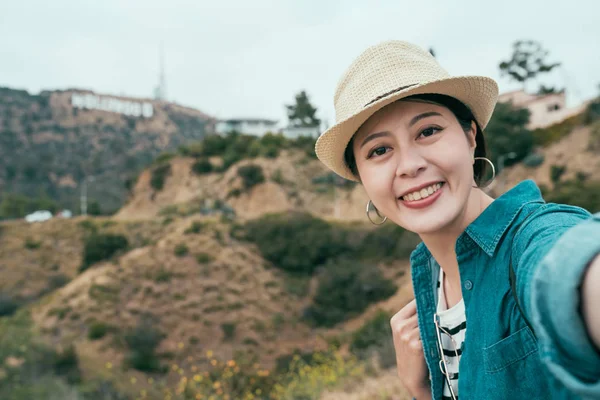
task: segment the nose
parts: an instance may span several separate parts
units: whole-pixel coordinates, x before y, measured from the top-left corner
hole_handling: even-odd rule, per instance
[[[398,159],[397,158],[396,177],[408,177],[413,178],[426,169],[427,163],[418,150],[413,147],[409,149],[405,149],[397,153]]]

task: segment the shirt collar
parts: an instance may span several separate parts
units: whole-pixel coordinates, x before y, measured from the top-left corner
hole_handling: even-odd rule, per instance
[[[518,214],[525,204],[536,202],[544,202],[540,191],[536,184],[533,180],[525,180],[493,201],[466,229],[462,236],[466,233],[489,257],[493,256],[499,242],[506,231],[511,225]]]
[[[540,191],[536,184],[533,180],[524,180],[508,191],[503,194],[492,202],[466,229],[458,238],[456,247],[457,251],[457,256],[468,247],[465,242],[467,236],[479,246],[488,256],[492,257],[502,237],[506,231],[511,225],[521,209],[525,204],[535,202],[544,202]],[[429,257],[430,254],[424,243],[420,243],[411,256],[411,262],[420,262],[425,257]]]

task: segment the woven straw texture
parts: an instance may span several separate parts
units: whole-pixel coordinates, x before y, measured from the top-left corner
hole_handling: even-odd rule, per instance
[[[322,134],[317,141],[315,149],[319,160],[338,175],[350,180],[357,180],[345,164],[343,155],[346,147],[353,135],[368,118],[381,108],[399,99],[416,94],[435,93],[451,96],[461,101],[471,109],[475,118],[483,129],[490,119],[498,97],[498,86],[492,78],[473,76],[450,77],[431,54],[417,46],[403,41],[387,41],[371,47],[364,51],[350,66],[344,74],[337,86],[334,98],[336,117],[336,124]]]

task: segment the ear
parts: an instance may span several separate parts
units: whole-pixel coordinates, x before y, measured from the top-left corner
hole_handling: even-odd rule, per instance
[[[471,128],[468,133],[467,136],[469,144],[469,147],[473,158],[475,157],[476,141],[477,128],[476,124],[473,120],[471,123]]]

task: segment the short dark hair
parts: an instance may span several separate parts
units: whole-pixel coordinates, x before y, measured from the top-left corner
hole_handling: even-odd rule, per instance
[[[486,147],[482,129],[474,117],[470,109],[462,102],[450,96],[439,94],[419,94],[404,98],[397,101],[420,100],[439,105],[448,108],[454,115],[466,134],[471,128],[471,123],[475,121],[476,129],[476,134],[475,138],[476,144],[475,157],[486,157]],[[353,137],[345,148],[344,157],[345,163],[355,177],[360,180],[353,149]],[[488,164],[485,162],[475,162],[473,167],[474,171],[474,178],[477,185],[480,185],[486,174]]]

